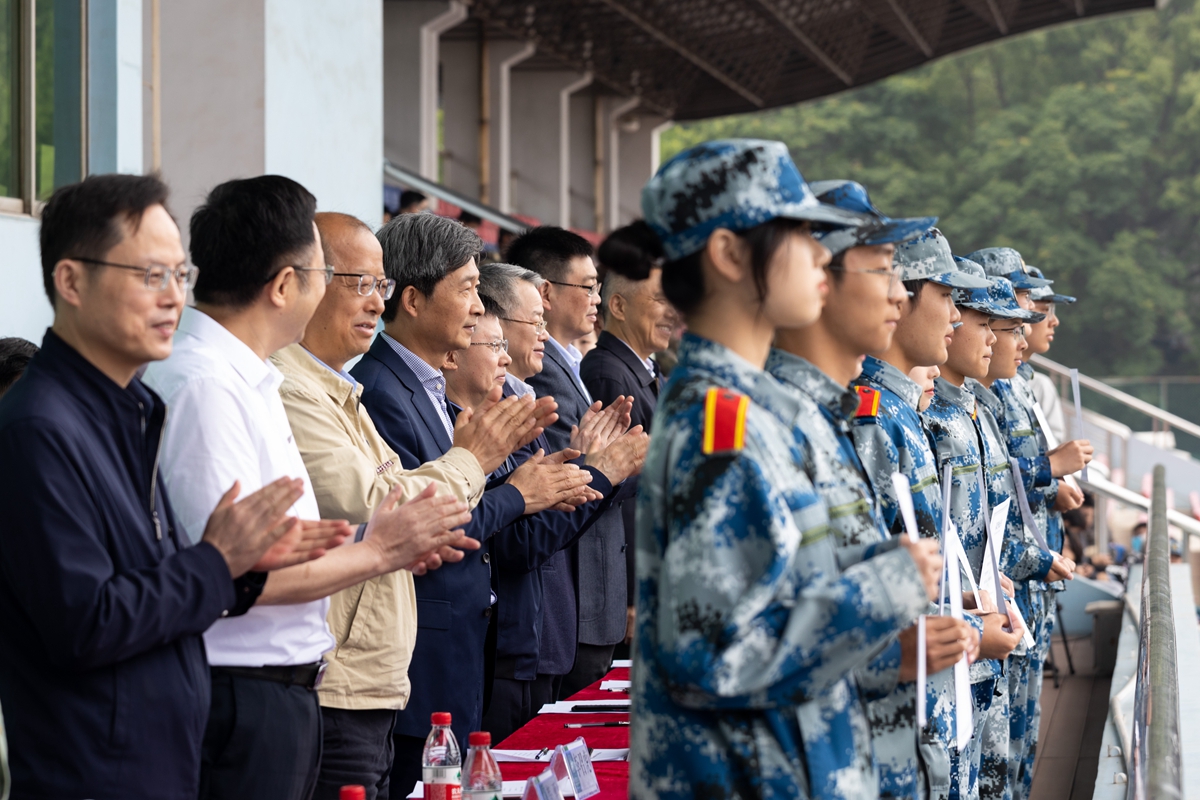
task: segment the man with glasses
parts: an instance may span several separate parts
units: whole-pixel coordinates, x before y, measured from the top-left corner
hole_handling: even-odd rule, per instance
[[[303,479],[306,491],[291,511],[301,519],[316,520],[321,512],[279,394],[284,375],[267,360],[276,351],[299,340],[332,279],[314,224],[315,198],[298,183],[277,175],[228,182],[213,189],[191,219],[190,253],[202,276],[194,290],[198,307],[184,309],[171,358],[150,366],[144,381],[164,397],[174,412],[166,429],[160,461],[181,527],[194,539],[225,486],[235,480],[252,490],[286,473]],[[421,517],[424,500],[375,514],[369,541],[335,548],[321,562],[280,571],[272,577],[257,605],[241,618],[219,621],[204,634],[212,676],[213,698],[201,761],[201,798],[244,794],[285,800],[310,798],[316,782],[321,750],[321,716],[316,689],[325,674],[324,655],[338,644],[326,623],[330,594],[389,570],[400,569],[435,548],[433,537],[455,526],[438,516]],[[449,501],[447,515],[461,515],[466,507]],[[238,724],[248,717],[262,720],[249,729]],[[345,536],[353,532],[343,520],[335,524]],[[380,547],[387,545],[391,558],[380,558]]]
[[[476,292],[479,272],[475,261],[482,248],[478,235],[456,221],[433,215],[402,215],[383,227],[378,235],[384,273],[395,283],[394,294],[384,305],[385,330],[351,373],[363,386],[363,402],[384,439],[408,469],[439,458],[454,445],[456,420],[463,414],[448,401],[444,366],[452,352],[470,348],[483,308]],[[413,690],[410,702],[397,717],[392,782],[396,792],[408,791],[420,777],[422,750],[433,712],[450,711],[455,735],[462,741],[481,723],[484,699],[485,642],[493,611],[489,553],[486,548],[441,571],[415,579],[418,633],[409,672]],[[547,463],[535,469],[522,470],[489,484],[465,533],[481,543],[528,511],[544,509],[542,494],[569,467]],[[578,494],[590,477],[571,466],[577,479],[564,482],[550,506]],[[512,398],[503,402],[534,405],[531,398]],[[552,399],[539,404],[547,414],[553,410]],[[491,474],[508,461],[506,457],[487,471]]]
[[[43,211],[40,238],[44,285],[55,311],[55,321],[23,375],[0,402],[0,502],[6,513],[0,543],[0,691],[8,726],[14,796],[28,797],[194,798],[198,791],[202,742],[211,689],[201,634],[220,619],[246,613],[258,597],[266,571],[314,557],[341,536],[337,529],[303,525],[288,512],[304,493],[302,475],[292,471],[234,503],[247,486],[231,478],[183,532],[158,469],[167,405],[136,376],[146,363],[166,359],[195,270],[187,267],[178,228],[166,209],[167,187],[153,176],[104,175],[58,189]]]
[[[613,500],[611,506],[575,546],[556,555],[542,568],[546,608],[542,621],[539,675],[551,676],[557,698],[569,696],[603,677],[610,667],[615,646],[624,640],[628,623],[626,543],[622,504],[636,492],[636,481],[630,481]],[[539,274],[544,280],[539,288],[548,332],[542,370],[528,379],[539,397],[553,396],[558,404],[559,421],[545,432],[550,445],[557,450],[570,446],[573,427],[581,427],[585,414],[600,407],[581,379],[582,354],[570,343],[594,329],[602,292],[591,246],[584,238],[559,227],[541,226],[522,234],[510,245],[506,256],[511,263]]]

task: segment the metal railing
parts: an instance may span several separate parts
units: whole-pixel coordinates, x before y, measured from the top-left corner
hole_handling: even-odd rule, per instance
[[[1080,374],[1079,379],[1080,385],[1089,389],[1104,397],[1118,402],[1149,417],[1156,423],[1155,428],[1161,423],[1163,430],[1177,429],[1200,439],[1200,425],[1178,416],[1093,378]],[[1033,355],[1029,361],[1033,365],[1061,377],[1069,377],[1071,369],[1040,355]]]
[[[1131,745],[1127,755],[1128,779],[1127,800],[1169,800],[1182,797],[1181,743],[1176,642],[1170,578],[1170,548],[1167,517],[1165,468],[1157,464],[1153,476],[1153,493],[1143,572],[1136,693]]]
[[[385,176],[400,183],[404,186],[443,200],[494,224],[503,230],[519,234],[531,227],[525,222],[422,176],[416,173],[393,164],[385,160],[383,170]]]

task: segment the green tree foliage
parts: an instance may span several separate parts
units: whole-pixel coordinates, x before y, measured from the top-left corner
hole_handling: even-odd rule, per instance
[[[857,90],[800,106],[676,126],[663,136],[665,156],[710,138],[748,136],[786,141],[807,179],[850,178],[866,184],[878,206],[891,215],[935,214],[956,252],[965,253],[984,246],[1012,246],[1056,280],[1055,289],[1080,297],[1080,304],[1060,309],[1061,325],[1052,356],[1096,375],[1190,373],[1200,368],[1200,93],[1200,14],[1193,0],[1175,1],[1164,10],[1133,13],[1032,33],[940,61]]]

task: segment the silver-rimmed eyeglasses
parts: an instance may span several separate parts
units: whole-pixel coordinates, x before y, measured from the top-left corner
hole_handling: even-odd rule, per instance
[[[145,287],[154,291],[165,291],[169,285],[172,277],[186,290],[195,286],[199,271],[197,267],[184,265],[176,267],[170,267],[162,264],[152,263],[146,266],[136,266],[83,257],[68,257],[74,260],[98,266],[104,266],[129,270],[143,273]]]
[[[378,290],[383,300],[388,301],[393,295],[396,284],[395,279],[381,278],[371,274],[351,273],[339,273],[333,272],[332,275],[342,277],[353,277],[358,279],[357,286],[357,293],[362,296],[369,296]]]

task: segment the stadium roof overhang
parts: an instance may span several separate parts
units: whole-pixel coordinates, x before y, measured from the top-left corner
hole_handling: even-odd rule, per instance
[[[538,46],[536,60],[524,63],[521,69],[564,67],[592,73],[594,80],[616,94],[639,98],[644,109],[677,120],[698,119],[794,104],[869,83],[948,54],[1008,36],[1056,24],[1123,11],[1155,7],[1153,0],[471,0],[468,23],[493,35],[532,41]]]

